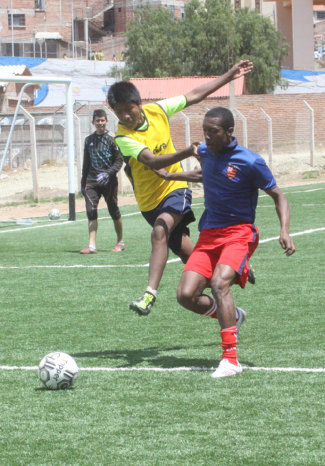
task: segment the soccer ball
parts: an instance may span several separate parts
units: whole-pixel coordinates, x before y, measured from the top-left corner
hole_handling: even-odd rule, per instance
[[[39,378],[47,388],[51,390],[66,389],[72,387],[77,378],[79,369],[74,359],[68,354],[61,352],[51,352],[44,357],[39,364],[38,373]]]
[[[59,209],[54,208],[49,212],[48,216],[50,220],[55,220],[60,218],[60,213]]]

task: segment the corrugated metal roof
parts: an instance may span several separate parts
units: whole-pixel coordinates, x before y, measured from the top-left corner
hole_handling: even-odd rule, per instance
[[[31,76],[31,72],[30,71],[26,65],[0,65],[0,77],[6,77],[18,75],[19,76],[25,75],[27,76]],[[8,86],[8,82],[0,81],[0,87],[6,87]]]
[[[19,75],[19,76],[24,74],[24,73],[28,68],[24,65],[3,65],[5,66],[0,66],[0,77],[2,76],[6,76],[6,77],[10,76]],[[6,82],[0,81],[0,87],[7,87],[8,83],[9,82]]]
[[[188,77],[166,78],[135,78],[130,80],[138,89],[143,100],[155,100],[167,98],[179,95],[184,95],[196,87],[210,81],[216,77],[210,76],[212,77]],[[229,84],[227,84],[209,96],[209,97],[216,98],[229,97],[230,92],[230,88]],[[238,96],[243,94],[244,88],[244,75],[234,81],[235,85],[235,95]]]

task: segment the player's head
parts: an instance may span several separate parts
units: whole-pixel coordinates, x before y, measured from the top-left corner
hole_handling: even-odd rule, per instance
[[[136,129],[144,120],[143,113],[142,115],[141,99],[138,89],[131,82],[121,81],[113,84],[109,89],[107,95],[107,99],[108,103],[118,118],[121,123],[129,129]]]
[[[97,134],[104,134],[106,131],[107,117],[106,112],[102,109],[95,109],[93,113],[93,117],[92,122],[94,125],[96,129]]]
[[[93,117],[92,120],[94,122],[97,117],[104,118],[107,122],[107,116],[105,110],[101,109],[95,109],[93,113]]]
[[[117,104],[122,103],[129,103],[131,102],[140,105],[141,103],[141,98],[138,90],[134,84],[128,81],[121,81],[113,84],[109,89],[107,95],[107,100],[113,111]]]
[[[205,141],[209,150],[215,153],[219,153],[223,147],[227,145],[231,142],[234,129],[234,118],[232,113],[229,109],[222,107],[216,107],[206,112],[203,122],[203,129]]]

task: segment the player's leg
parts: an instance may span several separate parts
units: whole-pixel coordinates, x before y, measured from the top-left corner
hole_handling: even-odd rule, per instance
[[[218,318],[221,329],[220,331],[222,351],[222,357],[218,367],[212,375],[213,379],[232,375],[242,372],[242,368],[237,358],[237,349],[238,331],[236,325],[236,311],[234,302],[230,292],[232,284],[236,281],[237,275],[236,271],[228,265],[218,264],[215,269],[211,282],[211,289],[217,303],[218,309]]]
[[[218,248],[215,249],[211,248],[212,240],[209,236],[205,239],[205,233],[201,234],[198,242],[186,262],[178,289],[178,300],[182,306],[198,314],[216,319],[218,318],[217,305],[216,300],[203,293],[204,289],[211,288],[210,282],[210,278],[213,274],[213,270],[218,260]],[[242,309],[236,306],[236,324],[238,332],[246,317],[246,312]],[[191,277],[196,277],[195,272],[202,278],[195,282]],[[172,249],[177,245],[177,241],[174,241]],[[172,234],[173,239],[175,240],[174,234],[175,229]],[[207,241],[207,251],[205,245],[205,241]],[[177,254],[177,249],[173,251]],[[188,251],[192,250],[189,246]]]
[[[175,227],[182,219],[182,215],[169,212],[164,212],[156,217],[151,235],[151,241],[152,249],[149,262],[149,268],[148,285],[146,291],[143,296],[130,303],[130,308],[140,315],[148,315],[156,299],[157,291],[160,282],[165,268],[168,257],[168,241],[170,234]]]
[[[248,281],[249,268],[248,261],[256,248],[258,243],[258,232],[254,225],[236,225],[231,227],[223,229],[216,235],[220,237],[222,232],[222,245],[220,249],[219,256],[211,280],[211,290],[217,303],[218,311],[218,318],[221,329],[220,333],[222,342],[221,344],[223,351],[222,358],[218,368],[212,375],[213,378],[217,378],[236,374],[243,371],[237,359],[237,351],[238,329],[236,325],[236,308],[231,293],[231,286],[235,283],[239,284],[243,289]]]
[[[148,315],[156,299],[157,291],[168,257],[168,248],[170,247],[175,253],[180,255],[180,251],[182,248],[182,243],[184,243],[183,256],[182,260],[186,261],[193,247],[186,237],[182,238],[183,227],[196,219],[191,209],[191,191],[187,188],[182,188],[171,192],[156,208],[149,212],[142,212],[148,223],[153,226],[151,237],[152,249],[150,260],[148,283],[147,289],[144,295],[130,304],[130,308],[141,315]],[[177,251],[171,247],[170,241],[178,227],[182,222],[182,228],[177,235]],[[187,228],[186,236],[189,233]]]
[[[189,310],[198,314],[204,315],[208,311],[212,309],[214,304],[213,299],[207,295],[203,294],[204,289],[209,285],[209,280],[202,275],[194,271],[188,270],[183,272],[178,286],[177,293],[177,299],[180,305]]]
[[[114,252],[122,252],[125,248],[125,244],[123,240],[123,227],[121,214],[118,205],[118,182],[117,177],[113,177],[110,181],[108,185],[104,187],[103,193],[106,204],[110,215],[113,220],[115,230],[117,239],[115,247],[111,250]]]
[[[187,221],[186,216],[174,229],[171,233],[169,237],[168,246],[182,261],[185,265],[189,258],[194,248],[194,245],[191,240],[189,234],[189,229],[187,226]]]
[[[86,211],[88,219],[89,244],[89,246],[79,252],[82,254],[92,254],[97,252],[96,243],[96,238],[98,226],[98,220],[97,222],[98,215],[98,211],[97,209],[100,197],[100,191],[94,187],[90,187],[86,186],[85,193]]]

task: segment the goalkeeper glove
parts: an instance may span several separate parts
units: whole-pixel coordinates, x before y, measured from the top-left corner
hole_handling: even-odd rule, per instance
[[[106,185],[109,181],[109,173],[104,172],[97,174],[97,184],[100,185]]]

